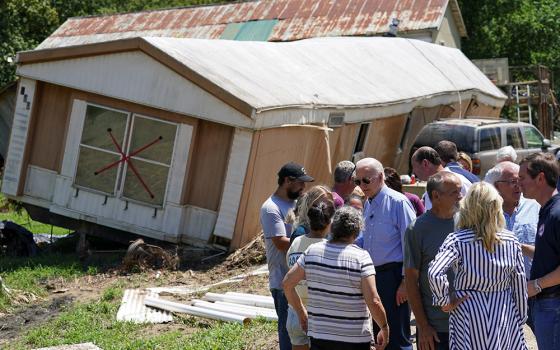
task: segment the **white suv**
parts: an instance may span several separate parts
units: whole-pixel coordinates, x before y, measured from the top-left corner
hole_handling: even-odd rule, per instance
[[[542,151],[556,152],[551,147],[550,140],[546,139],[534,125],[521,122],[510,122],[506,120],[494,119],[470,118],[468,119],[446,119],[435,121],[424,126],[416,138],[410,153],[412,155],[417,148],[424,146],[434,147],[440,140],[448,140],[454,142],[459,150],[469,154],[473,161],[473,173],[477,175],[483,175],[494,166],[498,149],[510,144],[516,151],[518,156],[517,162],[530,153]]]

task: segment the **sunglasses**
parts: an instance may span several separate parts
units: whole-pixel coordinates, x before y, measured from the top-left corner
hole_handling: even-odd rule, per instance
[[[366,185],[368,185],[373,181],[372,178],[367,178],[365,177],[361,179],[354,179],[354,184],[358,186],[360,186],[362,182]]]

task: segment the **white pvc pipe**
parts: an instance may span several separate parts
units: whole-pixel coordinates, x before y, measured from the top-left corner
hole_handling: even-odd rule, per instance
[[[271,309],[275,309],[274,306],[274,302],[270,301],[260,300],[256,298],[250,297],[212,293],[206,293],[203,299],[207,301],[223,301],[240,304],[263,307]]]
[[[205,301],[199,300],[193,300],[193,306],[202,308],[204,309],[220,311],[239,315],[244,316],[251,318],[263,317],[268,320],[275,321],[279,320],[275,314],[271,314],[268,309],[262,309],[266,311],[264,312],[248,309],[244,309],[237,307],[228,306],[221,304],[217,304]]]
[[[232,295],[250,298],[255,298],[260,300],[269,301],[273,303],[274,302],[272,296],[268,296],[252,294],[235,292],[227,292],[224,294],[228,295]]]
[[[271,313],[272,314],[276,314],[276,311],[273,309],[255,306],[248,305],[242,304],[238,304],[229,302],[221,301],[216,301],[213,303],[234,307],[239,307],[245,309],[249,309],[257,311],[261,311],[265,310]]]
[[[185,313],[190,315],[229,322],[237,322],[246,325],[250,322],[250,318],[235,314],[213,310],[208,310],[198,307],[183,304],[169,301],[167,300],[145,296],[144,305],[173,312]]]

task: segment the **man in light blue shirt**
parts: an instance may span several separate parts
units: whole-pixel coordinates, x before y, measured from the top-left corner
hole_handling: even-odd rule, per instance
[[[374,158],[364,158],[356,163],[356,173],[355,184],[360,187],[368,199],[363,210],[365,225],[360,240],[360,245],[371,255],[376,271],[377,288],[387,315],[390,332],[389,344],[386,349],[394,350],[413,349],[410,340],[410,310],[407,300],[403,266],[404,248],[404,235],[408,226],[416,217],[415,211],[408,199],[402,194],[387,187],[384,182],[384,173],[382,164]]]
[[[503,199],[503,210],[506,223],[506,228],[514,233],[521,244],[534,246],[539,216],[540,206],[538,202],[532,199],[523,198],[519,182],[519,165],[508,161],[504,161],[499,163],[487,172],[484,181],[493,184],[500,194]],[[525,256],[525,269],[528,280],[531,267],[531,259]]]

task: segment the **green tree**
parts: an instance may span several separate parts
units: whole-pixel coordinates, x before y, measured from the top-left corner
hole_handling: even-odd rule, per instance
[[[468,32],[468,37],[462,43],[462,49],[470,59],[508,57],[510,65],[529,65],[540,64],[548,66],[556,77],[555,86],[558,93],[560,84],[560,2],[556,0],[459,0],[462,13]]]

